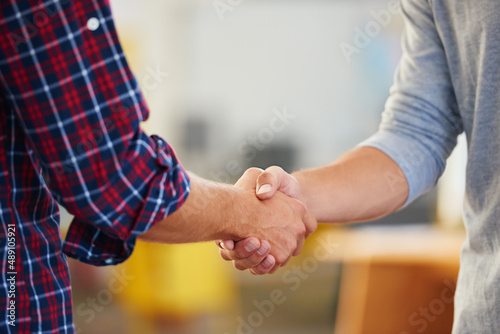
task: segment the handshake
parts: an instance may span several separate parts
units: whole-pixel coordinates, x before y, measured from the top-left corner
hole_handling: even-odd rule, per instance
[[[219,240],[220,254],[225,260],[232,261],[237,269],[244,270],[249,269],[252,274],[273,273],[288,262],[291,257],[300,253],[304,242],[317,228],[317,221],[335,223],[360,222],[381,217],[400,209],[408,198],[409,186],[402,170],[393,160],[380,150],[369,147],[359,147],[345,154],[329,165],[295,173],[293,177],[278,167],[271,167],[264,171],[254,168],[247,170],[234,186],[207,181],[195,175],[191,175],[191,191],[186,201],[179,209],[141,236],[146,242],[183,243]]]
[[[216,241],[223,259],[233,262],[234,266],[240,270],[248,270],[253,274],[260,275],[268,273],[273,273],[288,262],[292,256],[296,256],[300,254],[305,241],[317,228],[317,221],[306,209],[298,181],[292,176],[279,167],[270,167],[265,171],[255,168],[248,169],[234,186],[246,193],[247,199],[234,204],[240,211],[234,213],[237,218],[239,214],[241,220],[235,226],[235,239],[223,240]]]

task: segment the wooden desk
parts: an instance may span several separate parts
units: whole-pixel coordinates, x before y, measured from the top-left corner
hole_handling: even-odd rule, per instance
[[[339,244],[338,251],[332,253],[327,261],[342,262],[343,268],[335,334],[442,334],[451,333],[453,317],[453,298],[459,267],[459,257],[461,246],[466,237],[464,232],[448,232],[430,227],[405,227],[401,228],[389,228],[345,229],[328,231]]]

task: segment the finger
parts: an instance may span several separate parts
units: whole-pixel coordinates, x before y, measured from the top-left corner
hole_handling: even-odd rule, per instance
[[[288,256],[288,259],[280,266],[283,267],[284,267],[288,264],[292,257],[292,256],[291,254],[289,258]]]
[[[234,241],[232,240],[224,240],[226,241],[220,240],[216,240],[215,243],[219,248],[219,249],[224,250],[233,250],[234,246]]]
[[[272,170],[269,168],[259,175],[257,179],[256,190],[256,194],[259,199],[264,200],[273,197],[275,193],[279,190],[280,185],[279,180],[279,174],[282,174],[277,170]]]
[[[301,239],[300,237],[298,241],[297,242],[297,247],[293,253],[293,256],[297,256],[300,255],[301,252],[304,244],[305,243],[305,239],[303,236]],[[282,265],[286,265],[286,262],[285,264]]]
[[[316,231],[318,225],[317,221],[313,215],[308,211],[306,210],[302,219],[306,228],[306,231],[305,238],[307,238]]]
[[[238,261],[233,261],[233,265],[235,269],[236,268],[238,270],[243,271],[249,269],[245,267],[241,265],[242,264]]]
[[[276,264],[272,270],[270,272],[271,274],[276,272],[276,271],[282,267],[284,267],[288,264],[292,257],[292,255],[290,255],[284,262],[280,264]]]
[[[248,168],[240,178],[235,184],[235,186],[242,188],[248,188],[250,189],[254,187],[256,182],[257,177],[263,172],[263,170],[259,168]]]
[[[269,273],[273,268],[276,262],[274,256],[273,256],[269,254],[266,257],[258,266],[249,270],[252,274],[257,275],[263,275]]]
[[[219,249],[219,253],[222,258],[226,261],[232,261],[230,254],[231,251],[226,250],[222,249]]]
[[[233,240],[223,240],[225,241],[221,241],[221,246],[223,249],[232,250],[234,249],[234,246],[235,244]]]
[[[239,260],[234,260],[233,263],[235,267],[239,270],[249,270],[252,274],[257,275],[261,275],[266,273],[273,268],[275,262],[269,263],[272,261],[267,261],[266,258],[269,254],[267,252],[264,256],[256,257],[253,256],[247,259]]]
[[[274,259],[276,259],[275,263],[273,267],[268,273],[271,274],[275,273],[279,268],[286,266],[292,257],[292,253],[285,258],[283,257],[277,256],[279,257]],[[283,260],[278,260],[280,258]],[[282,259],[284,258],[284,260]]]
[[[257,188],[256,193],[258,198],[262,200],[270,198],[274,195],[276,191],[280,191],[286,195],[296,199],[300,199],[300,186],[297,180],[293,176],[289,174],[280,167],[276,166],[273,166],[266,169],[257,179]]]
[[[240,260],[245,259],[254,254],[261,247],[261,243],[259,239],[251,237],[238,242],[237,242],[232,250],[226,249],[220,249],[220,253],[224,260]]]
[[[248,257],[244,259],[238,260],[235,261],[235,267],[242,269],[252,269],[257,267],[264,262],[271,249],[269,242],[265,241],[261,241],[261,247],[257,251]],[[267,262],[265,267],[270,267]],[[266,272],[266,270],[262,270]]]
[[[236,243],[234,247],[235,255],[237,258],[241,259],[245,259],[253,255],[260,249],[262,245],[260,240],[254,237],[250,237]],[[270,248],[270,245],[269,247],[266,248]],[[266,244],[269,245],[269,243]]]

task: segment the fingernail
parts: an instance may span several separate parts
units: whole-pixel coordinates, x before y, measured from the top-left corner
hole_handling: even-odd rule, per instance
[[[267,268],[268,268],[273,264],[271,260],[268,258],[266,258],[262,263],[263,266]]]
[[[255,241],[252,241],[248,242],[245,246],[245,250],[248,252],[252,252],[257,249],[258,246]]]
[[[265,254],[268,250],[268,249],[267,245],[263,244],[259,249],[257,252],[257,254],[261,256]]]
[[[271,191],[272,190],[272,186],[269,184],[265,184],[263,185],[258,189],[257,194],[263,194]]]

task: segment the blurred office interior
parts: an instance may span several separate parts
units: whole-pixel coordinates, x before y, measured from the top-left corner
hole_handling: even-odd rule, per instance
[[[112,1],[115,19],[126,55],[147,100],[151,113],[143,127],[150,134],[159,134],[173,146],[186,169],[216,181],[234,183],[247,167],[278,165],[289,171],[326,164],[376,132],[401,51],[400,40],[403,24],[401,14],[392,12],[397,1],[375,0],[214,0]],[[456,280],[460,245],[464,238],[461,217],[466,151],[462,137],[437,188],[401,211],[378,221],[345,227],[323,225],[307,243],[302,255],[272,276],[256,277],[237,271],[219,258],[217,247],[213,243],[190,245],[158,245],[139,243],[131,259],[117,267],[95,268],[71,261],[75,321],[80,333],[141,333],[272,334],[445,333],[451,323],[453,306],[449,298]],[[62,213],[63,226],[69,225],[70,215]]]

